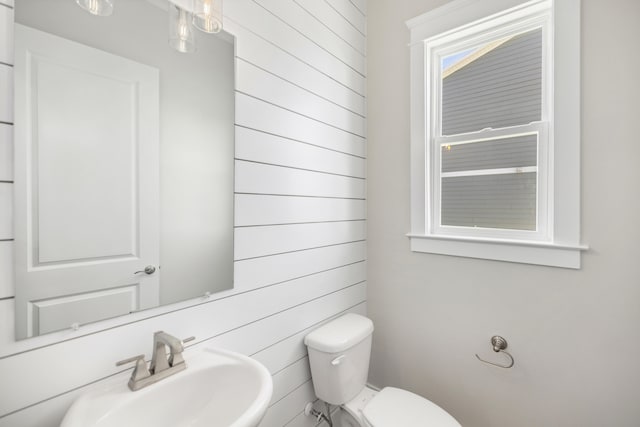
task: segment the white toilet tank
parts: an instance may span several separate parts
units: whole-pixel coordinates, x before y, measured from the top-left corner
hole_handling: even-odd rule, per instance
[[[313,383],[316,395],[322,400],[331,404],[340,405],[348,402],[356,396],[365,386],[368,375],[371,345],[371,336],[374,328],[371,319],[350,312],[314,330],[306,336],[304,342],[308,346],[308,351]]]

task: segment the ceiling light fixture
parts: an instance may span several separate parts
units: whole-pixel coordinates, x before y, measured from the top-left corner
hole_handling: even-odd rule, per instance
[[[194,33],[192,25],[192,17],[190,13],[172,3],[169,3],[169,45],[181,53],[190,53],[196,50]]]
[[[216,33],[222,30],[223,24],[222,0],[194,0],[193,7],[194,8],[193,21],[194,26],[205,33]]]
[[[100,16],[110,16],[113,12],[113,0],[75,0],[80,7],[93,15]]]

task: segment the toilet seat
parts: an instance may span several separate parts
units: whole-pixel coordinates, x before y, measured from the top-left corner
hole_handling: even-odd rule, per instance
[[[461,427],[459,423],[447,412],[429,400],[408,391],[387,386],[373,397],[362,410],[363,419],[367,427],[392,427],[396,426],[409,427]]]

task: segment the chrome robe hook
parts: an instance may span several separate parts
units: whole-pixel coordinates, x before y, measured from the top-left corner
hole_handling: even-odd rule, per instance
[[[475,354],[476,358],[482,362],[488,364],[502,368],[508,369],[514,366],[514,360],[513,356],[509,353],[505,351],[508,345],[506,340],[500,336],[493,336],[491,339],[491,344],[495,353],[501,352],[508,356],[510,360],[509,364],[505,365],[492,362],[483,359],[477,354]]]

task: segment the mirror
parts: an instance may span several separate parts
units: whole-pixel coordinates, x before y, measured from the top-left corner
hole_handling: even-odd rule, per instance
[[[15,3],[15,194],[15,211],[16,339],[21,339],[177,302],[233,287],[234,38],[227,33],[207,34],[195,31],[197,52],[184,55],[169,47],[169,3],[165,0],[128,0],[115,2],[111,17],[92,16],[71,0],[20,0]]]

